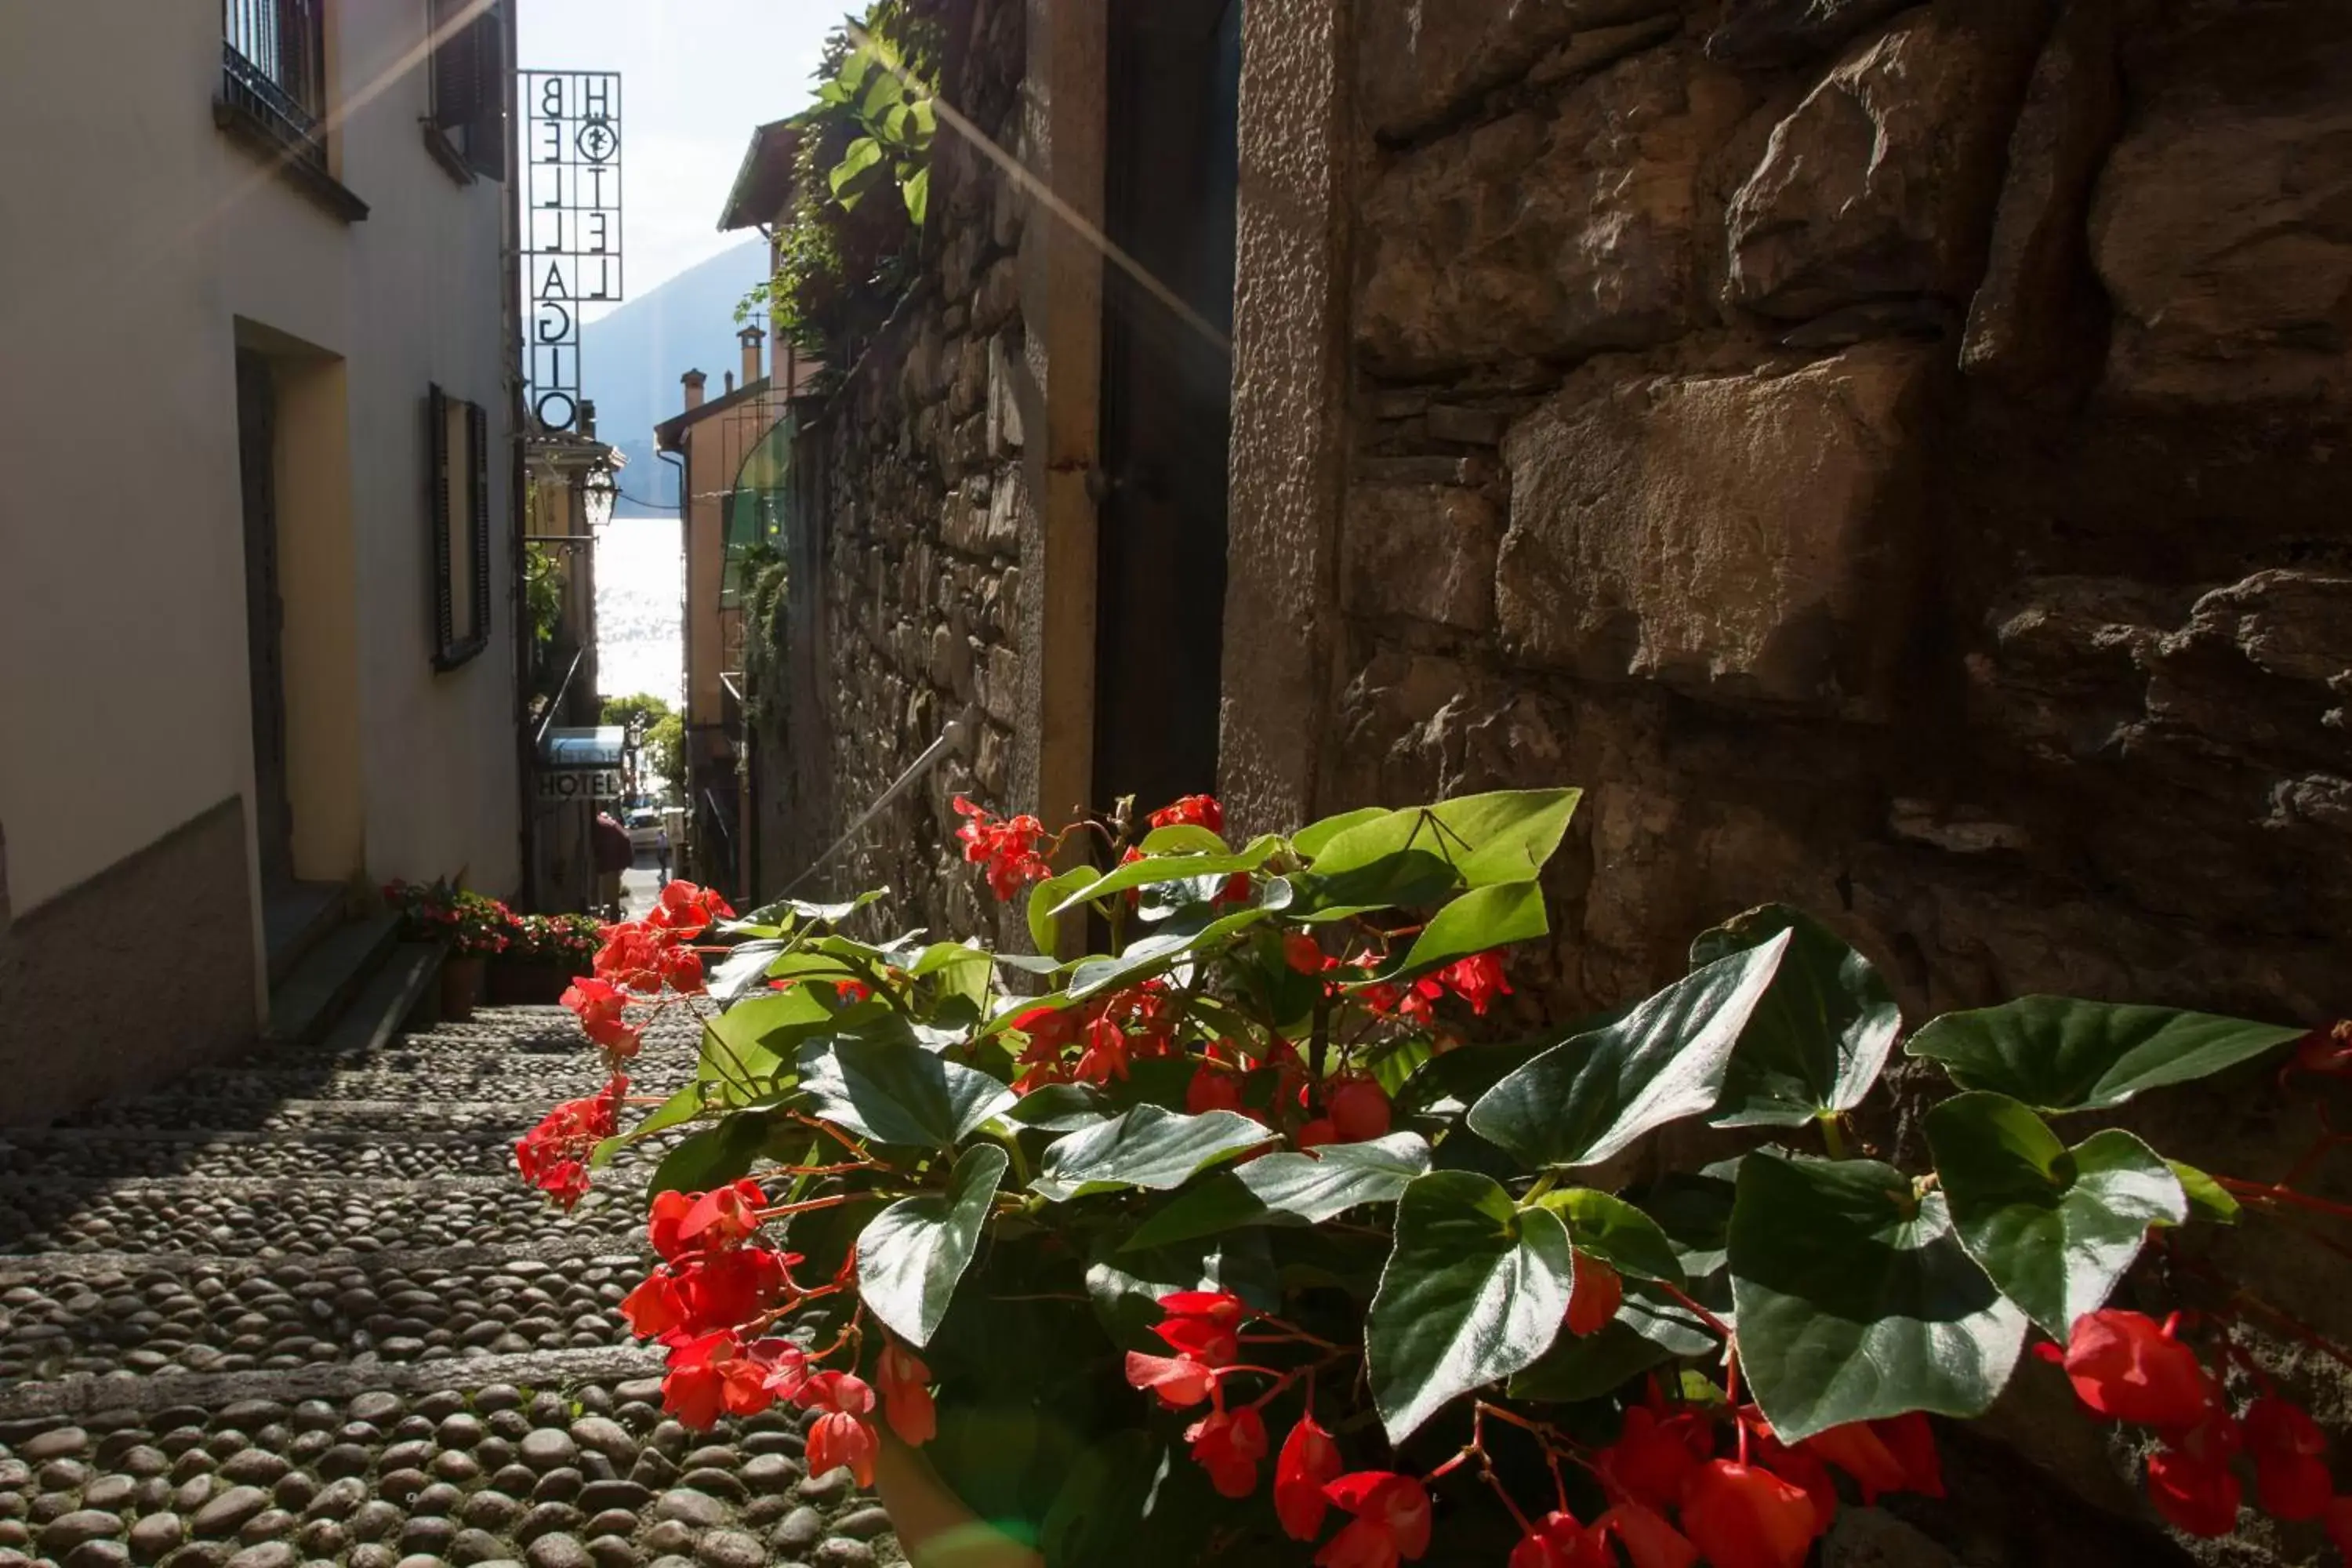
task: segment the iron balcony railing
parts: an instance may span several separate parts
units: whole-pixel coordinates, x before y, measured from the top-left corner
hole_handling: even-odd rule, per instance
[[[326,170],[324,0],[224,0],[224,94],[229,104],[250,114],[297,156],[321,170]]]

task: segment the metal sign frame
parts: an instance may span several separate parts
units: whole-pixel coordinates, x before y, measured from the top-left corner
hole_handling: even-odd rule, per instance
[[[623,300],[621,80],[617,71],[525,71],[520,73],[525,118],[521,222],[525,294],[531,306],[526,345],[527,402],[531,412],[546,430],[576,430],[581,408],[581,307]]]

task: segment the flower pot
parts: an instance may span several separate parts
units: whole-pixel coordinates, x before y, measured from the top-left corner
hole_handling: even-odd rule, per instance
[[[556,960],[510,960],[500,958],[489,963],[486,980],[486,999],[492,1005],[545,1005],[557,1004],[575,975],[575,966]]]
[[[876,1468],[877,1487],[908,1563],[915,1568],[1044,1568],[1044,1557],[985,1523],[958,1498],[921,1453],[902,1444],[886,1431],[882,1434]]]
[[[442,1019],[446,1022],[462,1023],[469,1020],[481,993],[484,976],[485,961],[480,955],[451,953],[444,961],[439,979]]]

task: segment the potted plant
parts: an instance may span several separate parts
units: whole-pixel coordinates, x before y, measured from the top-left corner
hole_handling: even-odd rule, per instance
[[[555,1003],[573,978],[591,973],[593,955],[602,941],[602,923],[593,915],[573,914],[513,916],[509,945],[490,962],[486,981],[486,994],[493,1005],[547,1005]]]
[[[386,902],[402,916],[404,939],[445,942],[447,951],[439,975],[439,1015],[444,1021],[467,1022],[482,994],[485,966],[491,956],[505,951],[511,944],[515,916],[502,902],[439,879],[426,885],[396,880],[384,885]]]
[[[518,1145],[523,1176],[568,1205],[617,1147],[667,1137],[647,1195],[656,1269],[621,1305],[635,1332],[668,1347],[666,1406],[691,1427],[789,1401],[812,1413],[806,1464],[880,1482],[915,1563],[1297,1563],[1380,1568],[1408,1561],[1796,1568],[1847,1500],[1943,1488],[1933,1418],[1983,1415],[2029,1354],[2059,1363],[2089,1415],[2154,1436],[2147,1500],[2175,1530],[2226,1534],[2245,1506],[2352,1532],[2310,1418],[2262,1378],[2224,1383],[2252,1354],[2233,1331],[2244,1296],[2217,1287],[2164,1322],[2109,1303],[2144,1251],[2182,1257],[2189,1233],[2300,1195],[2171,1163],[2120,1128],[2063,1137],[2065,1121],[2294,1047],[2294,1067],[2343,1072],[2352,1031],[2042,996],[1937,1018],[1901,1041],[1914,1078],[1948,1079],[1924,1115],[1924,1163],[1871,1144],[1903,1020],[1872,964],[1815,919],[1782,906],[1755,910],[1698,936],[1687,973],[1651,996],[1576,1021],[1531,1020],[1507,978],[1507,950],[1548,932],[1539,875],[1568,826],[1577,792],[1549,789],[1356,812],[1234,847],[1207,797],[1046,834],[958,801],[966,851],[1048,954],[1075,918],[1099,919],[1109,951],[1068,962],[920,936],[874,940],[878,894],[831,906],[784,901],[738,919],[714,893],[675,883],[646,921],[616,926],[565,1001],[611,1063],[606,1090],[559,1107]],[[697,1081],[632,1120],[625,1075],[651,1008],[692,1008],[704,1022]],[[1104,866],[1051,869],[1073,832],[1098,839]]]

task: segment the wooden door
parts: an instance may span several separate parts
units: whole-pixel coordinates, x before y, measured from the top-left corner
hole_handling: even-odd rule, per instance
[[[1215,786],[1224,588],[1236,182],[1241,0],[1113,0],[1109,13],[1106,224],[1112,241],[1185,307],[1180,310],[1117,265],[1106,267],[1102,454],[1111,489],[1102,510],[1098,557],[1095,795],[1098,806],[1132,794],[1142,811]]]
[[[257,849],[264,893],[290,887],[294,881],[291,809],[287,755],[287,725],[283,675],[283,605],[279,581],[275,482],[276,402],[271,363],[264,355],[239,350],[236,358],[237,409],[244,522],[251,718],[255,766]]]

